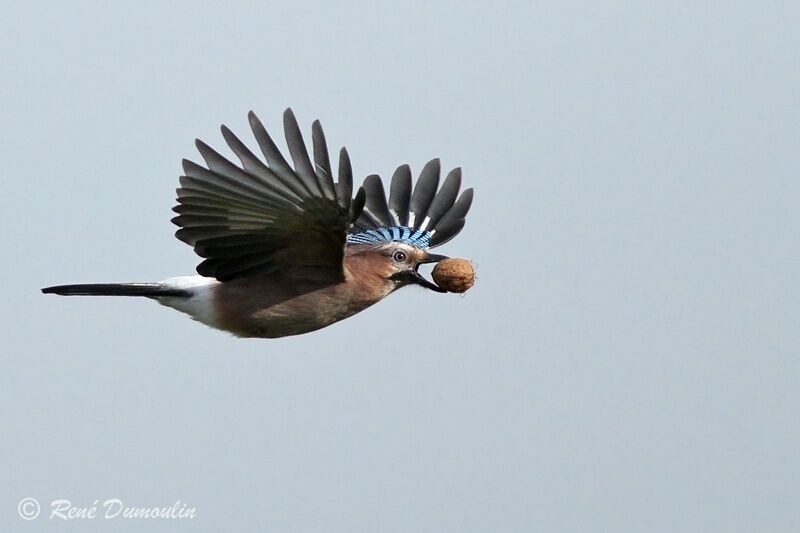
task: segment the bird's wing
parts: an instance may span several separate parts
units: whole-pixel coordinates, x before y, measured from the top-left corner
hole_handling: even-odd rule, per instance
[[[391,241],[405,242],[423,248],[432,248],[443,244],[457,235],[465,225],[465,219],[473,200],[473,189],[467,189],[458,195],[461,183],[461,168],[456,168],[449,172],[439,189],[440,163],[438,159],[433,159],[425,165],[413,189],[409,165],[402,165],[395,172],[392,178],[388,200],[381,179],[376,175],[370,175],[365,179],[363,187],[366,193],[365,207],[350,229],[348,235],[348,243],[355,244]]]
[[[172,209],[179,215],[171,220],[180,227],[175,236],[193,247],[196,253],[204,259],[196,268],[199,274],[223,281],[278,272],[334,283],[343,280],[343,259],[348,229],[359,215],[366,199],[363,189],[352,199],[352,172],[348,155],[344,148],[340,151],[338,181],[334,183],[324,134],[318,120],[312,125],[313,163],[310,158],[294,115],[288,108],[283,116],[286,139],[294,167],[290,167],[255,114],[249,113],[250,126],[265,159],[261,160],[252,152],[226,127],[222,125],[222,133],[228,145],[240,160],[241,166],[235,165],[200,140],[195,143],[208,168],[187,160],[183,161],[184,174],[177,190],[177,206]]]

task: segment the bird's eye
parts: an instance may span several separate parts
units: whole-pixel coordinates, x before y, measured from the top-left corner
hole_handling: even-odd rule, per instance
[[[399,250],[398,250],[393,253],[393,260],[401,263],[406,261],[407,257],[407,256],[406,252]]]

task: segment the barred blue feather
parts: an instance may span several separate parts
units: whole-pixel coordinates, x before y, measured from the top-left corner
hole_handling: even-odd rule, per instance
[[[423,230],[416,230],[403,226],[396,226],[388,228],[371,229],[361,232],[347,235],[347,244],[377,244],[389,242],[398,242],[412,245],[423,249],[430,247],[430,241],[432,236],[431,232]]]

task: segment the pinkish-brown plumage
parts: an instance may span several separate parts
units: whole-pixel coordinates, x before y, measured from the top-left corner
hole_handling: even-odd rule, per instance
[[[319,329],[351,316],[380,301],[402,284],[389,278],[401,269],[385,252],[372,250],[365,246],[354,246],[348,249],[344,262],[345,280],[331,285],[280,274],[218,284],[214,287],[213,300],[217,322],[216,326],[243,337],[261,337],[270,338],[301,334]],[[410,261],[425,260],[426,252],[408,247]]]
[[[272,338],[305,333],[316,330],[353,315],[380,301],[395,288],[395,283],[380,276],[369,269],[369,263],[382,262],[377,258],[369,259],[361,255],[345,259],[345,281],[330,285],[316,282],[293,279],[289,276],[273,275],[239,281],[226,282],[215,287],[213,303],[217,314],[217,326],[243,337],[259,337]]]
[[[175,236],[192,247],[203,260],[196,269],[200,275],[172,278],[156,283],[127,283],[62,285],[44,288],[42,292],[69,295],[143,296],[190,315],[195,320],[242,337],[281,337],[314,331],[355,314],[382,300],[399,287],[416,284],[437,292],[445,291],[417,273],[420,263],[441,261],[444,257],[427,253],[427,249],[447,242],[461,230],[472,201],[472,189],[460,193],[461,169],[453,169],[439,188],[440,164],[437,158],[426,163],[414,188],[407,164],[399,167],[393,175],[388,199],[381,179],[376,175],[367,176],[362,187],[353,195],[353,177],[349,157],[344,149],[339,152],[338,179],[335,183],[324,134],[318,121],[312,127],[313,163],[293,113],[288,108],[284,114],[284,132],[294,168],[290,167],[255,114],[248,114],[251,128],[265,160],[261,160],[223,125],[223,138],[242,163],[239,167],[201,141],[195,141],[206,166],[184,159],[173,222],[180,227]]]

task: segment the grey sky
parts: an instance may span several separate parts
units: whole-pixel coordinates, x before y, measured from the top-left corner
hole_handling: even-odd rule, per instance
[[[62,5],[7,5],[0,23],[3,192],[0,196],[3,262],[0,468],[0,530],[5,531],[490,531],[798,531],[800,527],[800,400],[799,325],[800,11],[791,3],[683,3],[649,7],[634,3],[447,4],[385,7],[251,4],[223,10],[198,3],[144,3],[138,9],[69,2]],[[155,280],[193,272],[198,258],[174,237],[170,220],[181,157],[196,158],[195,136],[222,150],[221,122],[247,138],[246,113],[252,108],[273,131],[290,105],[307,133],[314,118],[322,120],[332,150],[347,145],[357,175],[388,174],[407,161],[416,174],[429,158],[440,156],[446,169],[461,165],[477,196],[465,230],[441,252],[475,260],[480,280],[464,298],[408,288],[360,315],[310,335],[277,340],[237,340],[147,300],[48,298],[37,289],[54,283]],[[179,499],[199,510],[193,522],[97,520],[68,525],[44,517],[57,497],[84,506],[113,497],[135,506],[167,506]],[[42,516],[30,524],[17,517],[17,502],[29,495],[43,503]]]

